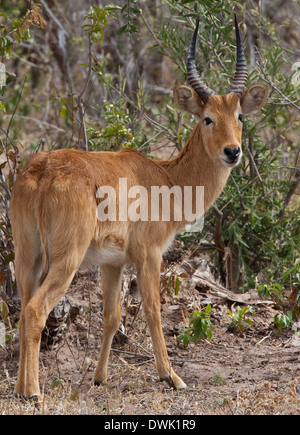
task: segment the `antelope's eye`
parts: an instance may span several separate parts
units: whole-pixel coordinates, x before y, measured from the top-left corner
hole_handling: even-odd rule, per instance
[[[242,114],[239,114],[238,118],[240,122],[243,122],[244,118]]]
[[[208,117],[205,117],[204,120],[207,126],[211,124],[212,123],[213,123],[212,119]]]

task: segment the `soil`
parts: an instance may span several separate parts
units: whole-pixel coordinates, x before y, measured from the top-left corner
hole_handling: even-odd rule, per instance
[[[99,387],[93,386],[92,378],[101,345],[103,323],[101,315],[101,283],[95,271],[78,272],[75,277],[66,295],[73,308],[68,320],[68,328],[64,328],[59,341],[50,347],[44,344],[41,349],[40,360],[40,380],[45,403],[38,411],[32,403],[14,398],[13,389],[16,378],[19,353],[18,339],[14,338],[5,348],[0,349],[0,414],[85,414],[130,415],[151,414],[164,415],[231,414],[300,414],[300,336],[292,330],[280,334],[274,332],[273,318],[277,311],[273,303],[253,297],[247,300],[256,313],[250,316],[253,326],[245,325],[244,331],[230,332],[228,328],[229,318],[227,313],[244,304],[234,301],[234,294],[219,291],[221,287],[212,281],[205,260],[197,259],[190,262],[183,259],[179,264],[167,266],[162,273],[162,297],[161,312],[163,329],[169,355],[174,369],[188,386],[187,390],[175,391],[159,381],[154,362],[151,340],[135,285],[134,274],[130,269],[124,274],[123,292],[123,331],[116,334],[110,358],[108,384]],[[211,302],[212,308],[210,316],[213,326],[212,341],[202,340],[196,345],[190,342],[186,348],[177,342],[179,331],[187,325],[191,313],[204,307]],[[169,280],[170,274],[177,274],[181,282],[177,296]],[[18,311],[11,314],[10,321],[12,325],[17,321]],[[195,276],[195,268],[201,276],[200,285]],[[206,278],[208,286],[202,285]]]

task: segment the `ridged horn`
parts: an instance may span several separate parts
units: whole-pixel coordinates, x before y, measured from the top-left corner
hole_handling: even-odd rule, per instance
[[[199,18],[196,23],[196,26],[191,43],[189,48],[187,62],[186,64],[187,68],[187,80],[190,85],[200,97],[202,101],[206,104],[210,96],[216,93],[208,87],[200,77],[197,71],[195,63],[195,50],[198,31],[199,23]]]
[[[236,43],[237,51],[236,72],[231,85],[227,93],[236,93],[241,97],[245,89],[248,77],[247,67],[244,53],[243,46],[241,40],[238,24],[236,14],[235,19]]]

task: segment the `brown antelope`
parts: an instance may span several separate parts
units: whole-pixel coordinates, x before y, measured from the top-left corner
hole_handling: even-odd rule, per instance
[[[49,313],[65,294],[79,266],[101,264],[104,309],[103,313],[104,321],[103,341],[98,364],[94,376],[96,386],[107,380],[107,367],[112,340],[121,320],[121,292],[122,272],[125,264],[133,264],[136,268],[143,308],[152,339],[157,369],[160,378],[175,388],[185,388],[186,384],[173,370],[169,361],[162,331],[160,313],[160,268],[162,256],[177,232],[186,222],[184,216],[180,222],[174,218],[175,210],[170,216],[170,221],[121,219],[119,214],[125,210],[120,210],[115,219],[107,220],[97,218],[97,208],[99,204],[98,187],[110,186],[118,192],[119,180],[126,179],[128,189],[133,186],[141,186],[148,192],[155,186],[167,186],[170,190],[174,186],[204,186],[204,210],[208,209],[221,193],[232,169],[239,163],[242,154],[241,139],[243,116],[259,111],[267,100],[268,90],[265,85],[255,85],[246,90],[247,70],[237,23],[236,28],[237,54],[236,73],[230,88],[225,95],[217,95],[200,79],[195,66],[195,48],[198,28],[197,24],[188,53],[187,66],[188,86],[177,86],[174,90],[174,100],[180,110],[197,116],[198,121],[185,146],[178,156],[168,161],[155,161],[147,158],[135,150],[124,150],[117,152],[86,152],[69,149],[33,154],[14,185],[11,202],[11,220],[15,245],[15,270],[22,307],[19,325],[20,349],[19,371],[14,393],[38,401],[42,400],[39,385],[39,355],[41,335]],[[196,197],[193,192],[192,201],[195,208]],[[116,195],[117,207],[122,199]],[[177,206],[174,198],[171,205]]]

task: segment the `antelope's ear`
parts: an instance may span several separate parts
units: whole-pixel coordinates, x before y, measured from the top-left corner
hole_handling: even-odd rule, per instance
[[[243,114],[246,115],[256,113],[264,106],[268,97],[269,91],[267,86],[263,84],[258,84],[252,86],[243,93],[241,100],[241,106]]]
[[[203,106],[203,104],[198,96],[195,91],[191,88],[187,86],[180,86],[175,86],[173,93],[175,103],[180,110],[194,115],[199,114]]]

